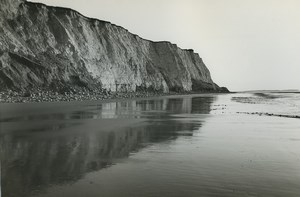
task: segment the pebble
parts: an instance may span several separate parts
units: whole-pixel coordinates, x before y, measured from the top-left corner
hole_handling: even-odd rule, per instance
[[[17,92],[9,90],[0,92],[0,103],[14,103],[37,102],[46,102],[69,101],[73,101],[96,100],[103,100],[108,99],[127,98],[142,97],[157,96],[166,95],[165,93],[155,92],[151,93],[141,92],[137,92],[121,93],[123,92],[112,93],[108,91],[102,90],[96,90],[90,91],[86,90],[80,91],[73,90],[69,92],[62,92],[62,93],[46,90],[42,91],[42,90],[33,91]]]

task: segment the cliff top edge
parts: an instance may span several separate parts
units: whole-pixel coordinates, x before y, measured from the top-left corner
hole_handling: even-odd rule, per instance
[[[26,0],[12,0],[15,1],[19,1],[21,5],[23,3],[30,6],[34,5],[39,6],[44,6],[51,9],[59,9],[64,11],[71,12],[75,13],[87,20],[101,22],[99,23],[104,23],[109,24],[118,28],[120,28],[128,32],[134,36],[138,37],[139,39],[153,43],[163,43],[173,45],[182,50],[185,51],[191,52],[196,55],[200,55],[197,53],[195,53],[193,49],[183,49],[179,47],[178,46],[178,45],[173,43],[169,41],[154,41],[140,37],[140,36],[131,32],[127,29],[121,26],[115,24],[108,21],[103,20],[96,18],[89,17],[82,14],[80,12],[70,8],[66,7],[53,6],[47,5],[43,3],[37,2],[33,2]],[[6,0],[0,0],[3,1],[8,1]]]

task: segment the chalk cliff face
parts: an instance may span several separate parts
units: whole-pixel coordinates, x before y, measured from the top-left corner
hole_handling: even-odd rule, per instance
[[[152,90],[165,92],[174,91],[217,91],[221,90],[212,80],[209,71],[198,54],[190,50],[184,50],[168,42],[154,42],[140,38],[121,27],[107,22],[88,18],[73,10],[64,8],[52,7],[37,3],[28,2],[20,0],[1,0],[0,19],[0,88],[7,89],[25,90],[33,88],[64,87],[77,86],[91,89],[100,88],[112,91],[129,91]]]

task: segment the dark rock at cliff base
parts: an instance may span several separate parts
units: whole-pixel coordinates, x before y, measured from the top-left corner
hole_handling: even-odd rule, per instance
[[[138,91],[175,92],[203,91],[228,92],[227,88],[221,88],[213,82],[209,71],[198,54],[191,50],[184,50],[169,42],[154,42],[140,38],[121,27],[105,21],[88,18],[73,10],[65,8],[53,7],[38,3],[27,2],[23,0],[1,0],[0,15],[0,84],[1,90],[8,90],[23,91],[41,88],[62,92],[71,92],[77,89],[83,89],[116,92],[134,92]]]
[[[220,92],[225,92],[223,93],[227,92],[231,92],[227,89],[229,88],[224,87],[220,87]]]

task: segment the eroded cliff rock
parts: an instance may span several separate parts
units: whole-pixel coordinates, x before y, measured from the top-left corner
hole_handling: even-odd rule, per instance
[[[88,18],[73,10],[64,8],[52,7],[37,3],[28,2],[21,0],[1,0],[0,18],[0,89],[8,89],[23,90],[35,88],[47,88],[56,87],[65,88],[73,86],[82,87],[90,89],[100,88],[112,91],[132,91],[149,90],[166,92],[173,91],[222,91],[212,80],[209,71],[198,54],[190,50],[184,50],[168,42],[154,42],[143,39],[129,32],[125,29],[105,21]]]

